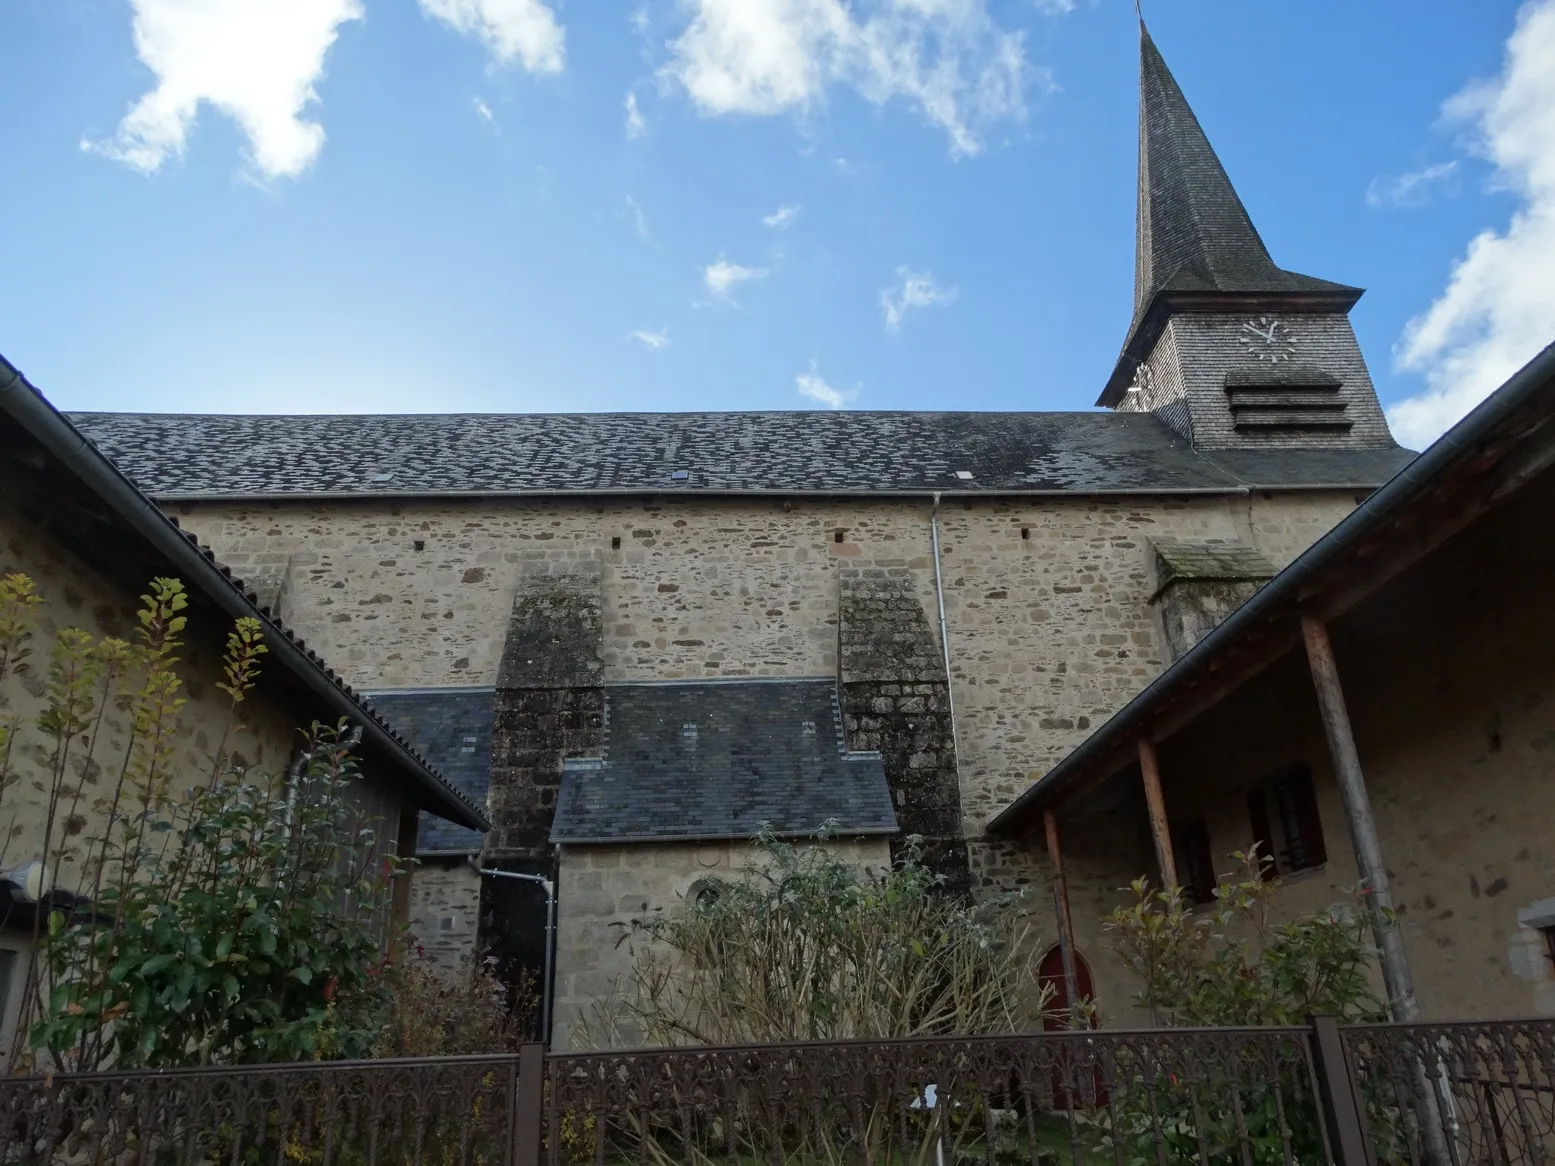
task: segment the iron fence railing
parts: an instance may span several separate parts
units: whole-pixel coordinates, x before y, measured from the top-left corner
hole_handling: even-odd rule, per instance
[[[1428,1166],[1555,1166],[1555,1021],[1338,1027],[1331,1019],[1291,1028],[1115,1030],[738,1047],[687,1047],[553,1054],[533,1045],[514,1055],[0,1078],[0,1165],[97,1166],[624,1166],[629,1163],[866,1164],[953,1166],[994,1163],[1239,1166],[1406,1163]]]
[[[1452,1166],[1555,1163],[1555,1020],[1352,1026],[1342,1032],[1369,1142],[1390,1160],[1422,1164],[1440,1161]]]
[[[207,1163],[295,1166],[475,1166],[510,1159],[519,1081],[517,1058],[510,1056],[269,1065],[250,1067],[0,1078],[0,1163],[35,1163],[53,1166],[203,1166]]]

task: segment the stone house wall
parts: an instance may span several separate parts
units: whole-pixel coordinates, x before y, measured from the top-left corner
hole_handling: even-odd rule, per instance
[[[1542,928],[1555,924],[1555,713],[1555,611],[1548,601],[1547,582],[1555,571],[1555,535],[1545,520],[1555,487],[1526,495],[1468,530],[1331,626],[1337,662],[1422,1012],[1429,1020],[1555,1015],[1555,969]],[[1165,801],[1170,822],[1204,819],[1219,872],[1233,867],[1228,855],[1253,841],[1245,794],[1250,786],[1304,764],[1312,774],[1328,861],[1286,878],[1278,903],[1284,917],[1350,903],[1359,875],[1305,657],[1295,650],[1191,726],[1159,745]],[[1135,987],[1107,956],[1097,920],[1118,897],[1108,891],[1156,869],[1146,824],[1137,810],[1137,769],[1119,775],[1086,800],[1083,816],[1062,820],[1078,946],[1097,972],[1105,1020],[1121,1024],[1145,1019],[1113,1002],[1126,1003]]]
[[[136,643],[141,589],[130,591],[102,577],[52,537],[6,509],[0,507],[0,575],[21,571],[33,580],[46,602],[35,610],[30,657],[0,683],[0,721],[14,728],[9,762],[14,779],[0,803],[0,869],[14,868],[42,857],[41,852],[52,772],[50,741],[35,723],[45,706],[50,652],[62,628],[80,628],[96,638],[113,637]],[[210,779],[214,754],[224,740],[236,763],[273,774],[283,771],[291,758],[297,727],[286,713],[255,695],[243,707],[249,726],[237,735],[225,736],[233,722],[229,698],[214,686],[222,679],[220,661],[230,621],[192,603],[177,667],[188,700],[179,713],[178,747],[170,766],[173,794]],[[67,823],[71,808],[69,803],[57,812],[54,841],[68,834],[61,886],[75,892],[82,878],[87,840],[102,831],[91,824],[104,819],[94,803],[113,794],[130,729],[128,714],[112,704],[104,714],[92,762],[79,748],[66,776],[65,793],[78,821]],[[385,833],[391,840],[397,836],[397,807]]]
[[[639,1035],[602,1025],[593,1003],[607,1000],[636,955],[642,940],[628,938],[631,919],[684,909],[700,884],[713,880],[731,880],[766,861],[761,851],[750,843],[715,841],[706,843],[668,843],[561,847],[558,885],[557,964],[552,1045],[563,1050],[592,1043],[633,1044]],[[885,839],[837,840],[822,845],[843,860],[866,869],[882,869],[890,865],[889,845]]]
[[[50,653],[62,628],[79,628],[98,640],[109,636],[135,643],[143,584],[130,589],[101,575],[50,535],[11,512],[0,510],[0,575],[21,571],[33,580],[46,602],[35,610],[30,657],[0,683],[0,721],[14,732],[8,760],[10,781],[0,801],[0,869],[13,869],[41,858],[53,769],[50,740],[35,723],[45,706]],[[210,781],[218,749],[255,777],[282,775],[295,756],[302,724],[298,715],[256,689],[242,705],[243,727],[237,728],[228,696],[216,687],[223,679],[221,661],[231,620],[192,594],[176,668],[186,701],[176,715],[176,750],[168,767],[170,796]],[[70,761],[51,837],[66,853],[55,886],[78,894],[88,889],[90,878],[89,839],[101,836],[107,803],[118,784],[130,730],[130,717],[115,698],[104,712],[91,760],[78,744]],[[368,773],[347,795],[361,823],[375,831],[380,853],[397,853],[406,814],[400,791]],[[116,689],[118,698],[133,693],[139,682],[137,671]],[[393,922],[391,908],[372,921],[384,936]],[[279,668],[269,657],[261,657],[260,669]],[[20,951],[8,938],[2,945]]]

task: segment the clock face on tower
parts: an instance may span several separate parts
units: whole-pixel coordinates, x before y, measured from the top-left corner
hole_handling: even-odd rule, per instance
[[[1295,348],[1294,339],[1289,326],[1270,316],[1262,316],[1243,323],[1239,331],[1239,337],[1247,353],[1255,359],[1273,364],[1290,359],[1294,354]]]

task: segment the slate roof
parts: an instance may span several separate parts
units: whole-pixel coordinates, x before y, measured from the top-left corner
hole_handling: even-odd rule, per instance
[[[370,694],[371,705],[384,716],[474,805],[486,808],[492,761],[492,734],[494,715],[494,690],[488,687],[386,691]],[[417,853],[423,855],[480,853],[484,835],[424,813],[419,822]]]
[[[1140,145],[1135,316],[1141,318],[1158,293],[1167,290],[1233,292],[1359,291],[1333,282],[1287,271],[1276,266],[1201,126],[1145,26],[1141,23]]]
[[[566,761],[551,840],[568,844],[753,837],[768,825],[781,836],[811,836],[830,819],[842,835],[893,833],[897,826],[880,754],[845,752],[835,680],[824,679],[625,684],[607,685],[605,746],[601,759]]]
[[[1157,304],[1166,296],[1286,297],[1324,302],[1332,309],[1347,310],[1362,294],[1361,289],[1281,269],[1273,261],[1203,129],[1146,28],[1141,21],[1138,192],[1136,218],[1136,259],[1134,313],[1119,362],[1098,404],[1114,404],[1154,340]]]
[[[1278,568],[1256,549],[1240,542],[1219,540],[1196,541],[1165,537],[1152,537],[1150,541],[1161,561],[1161,568],[1157,594],[1175,581],[1192,579],[1211,580],[1266,580],[1278,573]]]
[[[272,660],[305,691],[322,698],[331,715],[361,722],[368,747],[402,772],[451,818],[484,825],[484,814],[407,742],[396,726],[390,723],[269,608],[260,604],[259,596],[192,533],[156,506],[126,471],[109,458],[7,360],[0,355],[0,442],[11,456],[38,476],[37,494],[53,513],[55,531],[88,529],[76,551],[110,575],[130,569],[147,554],[160,570],[176,575],[232,617],[258,619]],[[261,686],[272,683],[274,669],[262,669]],[[26,508],[26,504],[6,495],[6,504]]]
[[[185,498],[643,493],[925,494],[932,493],[1139,493],[1233,489],[1245,485],[1380,485],[1397,467],[1399,450],[1263,451],[1254,478],[1221,465],[1221,451],[1195,451],[1184,438],[1151,414],[1087,412],[782,412],[288,416],[82,413],[71,420],[148,493],[164,501]]]

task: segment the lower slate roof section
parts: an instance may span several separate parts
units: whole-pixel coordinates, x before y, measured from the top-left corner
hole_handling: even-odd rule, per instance
[[[386,718],[471,802],[485,809],[491,779],[494,690],[490,688],[442,688],[377,692],[370,696],[372,706]],[[463,828],[423,812],[419,821],[417,853],[423,855],[480,853],[484,836],[476,830]]]
[[[654,683],[606,685],[606,740],[601,758],[565,761],[551,841],[566,844],[681,841],[755,837],[765,826],[786,837],[814,836],[830,820],[842,836],[895,833],[897,826],[881,755],[845,750],[835,680],[822,679]]]
[[[1196,450],[1165,423],[1148,413],[787,411],[781,412],[271,416],[82,413],[73,422],[146,491],[159,499],[552,494],[794,493],[855,494],[1143,493],[1189,491],[1235,491],[1246,486],[1245,476]],[[1322,467],[1307,467],[1300,451],[1287,451],[1251,475],[1259,486],[1334,484],[1375,487],[1385,480],[1375,450],[1319,451]]]

